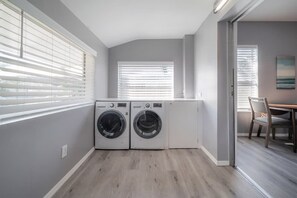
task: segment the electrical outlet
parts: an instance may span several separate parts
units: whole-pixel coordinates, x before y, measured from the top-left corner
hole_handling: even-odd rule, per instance
[[[65,158],[67,155],[67,144],[63,146],[62,145],[61,154],[61,158]]]

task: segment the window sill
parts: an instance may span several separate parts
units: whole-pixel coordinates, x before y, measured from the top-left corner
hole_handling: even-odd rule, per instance
[[[0,115],[0,125],[3,125],[21,121],[30,119],[34,118],[48,115],[52,114],[80,108],[94,105],[94,103],[90,102],[85,102],[83,103],[79,103],[75,104],[58,106],[56,107],[46,108],[35,110],[20,112],[16,113],[12,113],[3,115]]]

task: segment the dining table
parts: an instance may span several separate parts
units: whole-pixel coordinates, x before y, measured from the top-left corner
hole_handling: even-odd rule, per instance
[[[297,104],[278,104],[275,103],[271,104],[267,104],[269,105],[269,109],[279,111],[289,112],[290,114],[290,118],[292,122],[293,136],[293,150],[296,154],[297,139],[296,124],[295,114],[297,111]]]

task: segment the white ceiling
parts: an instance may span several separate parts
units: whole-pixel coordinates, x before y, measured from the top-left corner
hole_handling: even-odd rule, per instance
[[[244,16],[243,21],[297,21],[297,0],[265,0],[265,1],[253,10],[245,17]]]
[[[181,38],[186,34],[194,34],[205,19],[212,10],[213,6],[214,0],[60,0],[104,43],[107,47],[111,47],[134,40],[141,39]]]

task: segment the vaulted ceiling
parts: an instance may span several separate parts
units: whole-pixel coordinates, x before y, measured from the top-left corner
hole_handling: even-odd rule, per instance
[[[107,47],[112,47],[130,41],[140,39],[156,39],[181,38],[186,34],[194,34],[199,27],[209,14],[212,11],[214,0],[61,0]]]

